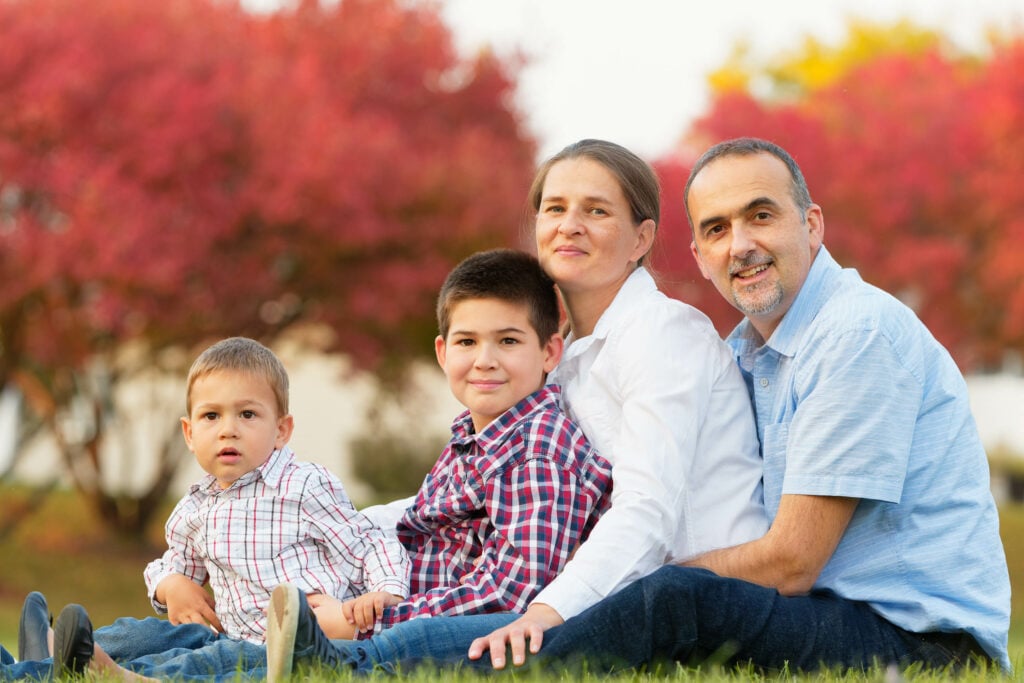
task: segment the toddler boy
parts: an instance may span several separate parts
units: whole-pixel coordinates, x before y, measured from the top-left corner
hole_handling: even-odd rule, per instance
[[[285,581],[307,592],[345,601],[368,591],[397,598],[408,596],[409,559],[400,543],[354,509],[339,480],[322,466],[297,461],[287,444],[293,429],[293,418],[288,412],[288,376],[279,359],[268,349],[254,340],[234,336],[212,345],[195,360],[187,376],[187,416],[181,419],[185,442],[208,475],[193,485],[172,511],[165,528],[168,551],[148,565],[143,575],[155,610],[168,613],[169,620],[124,618],[94,633],[81,606],[69,605],[55,624],[53,673],[82,673],[95,654],[101,669],[115,661],[141,663],[138,668],[155,672],[151,667],[168,663],[164,652],[203,649],[215,644],[219,659],[235,664],[253,659],[251,644],[263,644],[266,630],[266,610],[272,589]],[[202,586],[209,581],[212,597]],[[206,628],[182,627],[199,623]]]

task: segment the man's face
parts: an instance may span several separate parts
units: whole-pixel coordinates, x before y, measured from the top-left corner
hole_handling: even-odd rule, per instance
[[[713,161],[701,170],[691,183],[688,201],[694,236],[691,250],[705,278],[709,279],[724,297],[749,318],[755,329],[767,340],[790,307],[801,288],[822,241],[824,226],[820,207],[812,205],[803,217],[792,196],[790,172],[782,161],[766,152],[750,155],[731,155]]]

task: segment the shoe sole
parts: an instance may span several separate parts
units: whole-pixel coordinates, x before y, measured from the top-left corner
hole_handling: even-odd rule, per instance
[[[53,655],[53,679],[66,678],[72,676],[84,674],[88,668],[94,653],[75,653],[75,647],[78,643],[78,635],[84,630],[88,630],[90,645],[95,646],[91,641],[92,625],[86,612],[79,604],[69,604],[62,610],[55,624]]]
[[[293,584],[281,584],[273,590],[268,607],[268,628],[266,641],[267,663],[267,683],[276,683],[289,677],[292,673],[299,604],[297,589]]]
[[[40,643],[37,633],[33,636],[30,632],[39,630],[39,625],[30,623],[34,621],[33,612],[38,609],[42,610],[43,614],[49,615],[47,602],[41,593],[33,591],[25,599],[19,621],[18,661],[36,661],[45,659],[50,656],[47,644],[47,632],[52,622],[52,616],[46,621],[42,629],[42,638]],[[33,647],[28,647],[29,640],[33,642]],[[44,652],[39,648],[46,648]]]

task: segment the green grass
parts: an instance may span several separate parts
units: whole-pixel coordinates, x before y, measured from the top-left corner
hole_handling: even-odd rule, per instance
[[[16,653],[18,616],[25,594],[33,589],[43,591],[55,611],[71,601],[84,605],[96,625],[107,624],[119,616],[143,617],[153,615],[141,575],[146,564],[162,552],[162,529],[159,523],[148,533],[148,546],[111,539],[77,497],[69,493],[55,493],[42,508],[12,534],[0,540],[0,644]],[[1013,680],[1024,681],[1024,506],[1005,506],[1001,511],[1001,529],[1013,586],[1010,653],[1016,669]],[[698,669],[675,668],[657,673],[625,674],[611,677],[615,681],[784,681],[803,680],[892,682],[886,671],[853,674],[821,673],[811,676],[797,676],[787,673],[767,675],[743,668],[729,671],[713,667]],[[0,492],[0,519],[5,519],[25,496],[21,490],[4,487]],[[953,679],[951,674],[912,671],[903,673],[902,680],[927,682]],[[971,681],[1008,680],[991,671],[958,674],[956,680]],[[403,676],[403,680],[437,682],[439,674],[423,671]],[[485,678],[471,673],[445,673],[444,680],[472,682]],[[309,677],[317,683],[338,680],[339,675],[326,673]],[[514,679],[529,681],[539,678],[536,674],[516,673]],[[597,676],[568,677],[564,680],[597,680]],[[156,516],[162,522],[172,506],[169,502],[166,511]],[[544,681],[561,680],[546,675]]]

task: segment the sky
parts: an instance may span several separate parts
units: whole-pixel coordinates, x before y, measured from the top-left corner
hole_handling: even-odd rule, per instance
[[[589,136],[616,141],[652,160],[672,149],[691,121],[708,105],[707,74],[724,64],[738,40],[748,41],[755,55],[768,58],[799,47],[808,35],[830,44],[842,43],[850,17],[889,23],[906,17],[918,25],[939,30],[960,46],[981,51],[987,26],[1024,32],[1024,3],[1019,0],[733,0],[714,0],[698,3],[685,0],[442,0],[441,9],[461,53],[470,54],[487,44],[502,56],[520,51],[530,60],[520,74],[517,103],[529,131],[538,139],[540,157],[546,157],[570,142]]]

